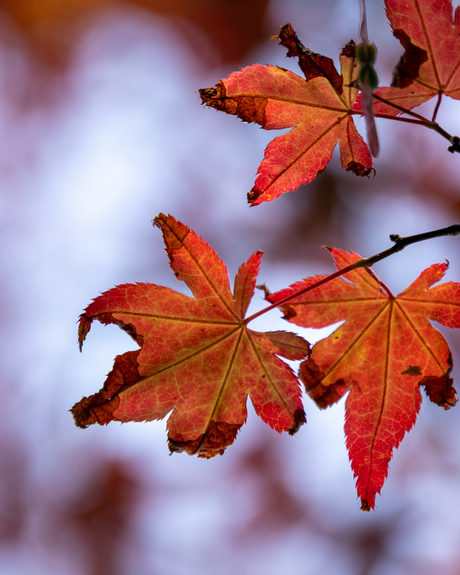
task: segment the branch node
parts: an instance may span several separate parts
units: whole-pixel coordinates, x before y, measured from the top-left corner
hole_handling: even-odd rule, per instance
[[[453,136],[451,140],[452,145],[448,147],[448,151],[452,153],[457,152],[459,152],[460,154],[460,138],[456,136]]]

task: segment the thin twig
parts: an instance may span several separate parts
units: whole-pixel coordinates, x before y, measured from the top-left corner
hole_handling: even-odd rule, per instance
[[[296,293],[290,295],[276,303],[269,306],[252,315],[243,321],[246,325],[251,321],[275,308],[283,306],[307,292],[317,288],[337,278],[358,268],[369,268],[378,262],[392,255],[401,251],[406,247],[412,244],[439,237],[460,235],[460,224],[455,224],[444,228],[411,236],[402,237],[397,234],[390,235],[390,240],[395,243],[392,247],[368,258],[363,258],[328,276],[323,278],[314,284],[300,290]]]
[[[374,93],[373,92],[373,97],[378,101],[395,109],[403,113],[411,116],[419,120],[419,123],[424,126],[435,131],[450,142],[451,146],[448,147],[448,151],[452,153],[456,152],[460,152],[460,138],[451,135],[438,124],[435,120],[441,101],[442,93],[439,94],[438,100],[433,117],[433,120],[429,120],[421,115],[396,104],[381,97]],[[404,121],[408,122],[408,119],[394,117],[395,120]],[[379,115],[375,114],[378,118]],[[416,123],[415,121],[410,123]]]
[[[421,120],[409,118],[405,118],[398,116],[393,116],[385,114],[380,114],[376,113],[374,117],[391,120],[408,123],[420,125],[426,127],[426,123],[421,121]],[[359,112],[357,113],[361,114],[363,113]]]
[[[405,108],[385,99],[374,93],[373,94],[373,98],[380,102],[393,108],[401,112],[414,117],[424,122],[430,122],[428,119],[421,115]]]

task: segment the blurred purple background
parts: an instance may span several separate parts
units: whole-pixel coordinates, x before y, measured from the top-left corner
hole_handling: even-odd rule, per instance
[[[337,154],[314,183],[251,210],[245,202],[266,144],[276,135],[201,106],[197,90],[212,85],[236,69],[256,63],[273,63],[296,71],[296,65],[270,37],[290,21],[307,47],[337,59],[342,46],[358,33],[359,4],[348,0],[206,0],[66,1],[1,0],[0,5],[0,154],[2,400],[0,406],[0,572],[4,575],[161,575],[326,573],[330,575],[460,574],[460,427],[457,408],[446,412],[425,400],[417,424],[396,453],[375,512],[360,513],[343,437],[343,403],[322,413],[306,398],[307,423],[295,437],[281,436],[264,425],[252,411],[235,444],[221,457],[205,461],[183,455],[168,456],[164,422],[76,429],[68,410],[80,397],[99,391],[116,355],[136,347],[130,338],[118,329],[95,324],[80,356],[75,321],[94,296],[122,282],[148,281],[183,290],[169,268],[159,232],[150,222],[159,212],[170,213],[206,239],[228,265],[230,276],[258,248],[265,252],[259,279],[275,291],[309,275],[334,271],[330,257],[321,245],[333,245],[369,256],[389,246],[388,234],[410,235],[460,221],[459,157],[447,153],[447,143],[433,132],[395,122],[377,121],[382,150],[375,179],[361,180],[340,169]],[[446,280],[460,281],[459,239],[449,238],[418,244],[374,268],[395,293],[405,288],[428,265],[448,259],[452,265]],[[386,21],[381,1],[368,5],[369,33],[379,50],[378,67],[382,85],[390,83],[391,71],[402,51]],[[445,100],[437,120],[451,133],[460,134],[459,103]],[[255,329],[287,329],[287,324],[274,311],[253,323]],[[444,328],[458,365],[460,338]],[[312,342],[325,335],[298,329]],[[264,305],[258,293],[252,310]]]

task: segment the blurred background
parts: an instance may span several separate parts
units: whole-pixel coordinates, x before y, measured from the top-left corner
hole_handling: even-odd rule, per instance
[[[314,183],[253,209],[245,203],[266,144],[276,135],[201,106],[197,89],[208,87],[234,71],[257,62],[277,64],[296,71],[296,62],[285,58],[285,50],[269,38],[290,21],[305,45],[336,60],[345,42],[358,37],[359,5],[345,0],[0,0],[0,175],[1,261],[0,544],[1,575],[201,575],[206,573],[284,575],[288,570],[307,575],[460,574],[460,426],[457,408],[446,412],[425,400],[416,426],[396,452],[375,513],[360,512],[343,438],[343,403],[321,413],[306,397],[307,423],[295,437],[280,436],[263,424],[249,407],[249,421],[225,456],[206,461],[181,455],[168,456],[164,422],[76,429],[68,410],[77,400],[100,389],[116,355],[137,347],[124,331],[95,324],[80,355],[77,344],[77,318],[93,297],[121,282],[150,281],[184,291],[170,271],[159,232],[150,222],[159,212],[171,213],[207,240],[227,264],[232,279],[239,265],[258,249],[265,251],[259,279],[274,291],[306,276],[334,271],[329,254],[320,246],[328,244],[369,256],[390,246],[389,233],[408,235],[460,222],[459,156],[447,153],[448,143],[434,132],[396,122],[377,120],[382,147],[374,178],[361,180],[339,168],[338,154]],[[446,237],[414,246],[374,267],[395,294],[405,288],[428,264],[450,260],[449,280],[460,281],[459,239]],[[402,49],[392,35],[380,0],[368,5],[369,37],[378,45],[381,85],[387,85]],[[460,134],[460,104],[445,100],[437,119],[450,133]],[[274,311],[253,323],[255,329],[292,329]],[[443,328],[459,365],[460,341],[458,334]],[[326,334],[296,329],[313,342]],[[252,311],[264,305],[258,293]]]

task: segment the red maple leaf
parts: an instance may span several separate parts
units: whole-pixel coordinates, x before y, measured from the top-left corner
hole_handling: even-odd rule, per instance
[[[189,297],[165,287],[145,283],[120,285],[104,293],[93,301],[81,316],[79,328],[79,341],[81,346],[95,318],[104,324],[115,323],[128,332],[141,348],[118,356],[102,390],[88,398],[84,398],[71,409],[76,423],[81,428],[94,423],[105,424],[113,420],[122,422],[161,419],[171,412],[167,425],[170,451],[182,451],[208,458],[221,453],[232,443],[247,416],[246,401],[249,394],[257,414],[274,429],[294,434],[305,421],[298,381],[290,367],[276,355],[291,359],[304,359],[309,349],[309,343],[295,334],[281,331],[260,333],[248,329],[244,318],[253,294],[262,252],[255,252],[236,274],[233,296],[230,289],[226,267],[206,242],[174,218],[160,214],[154,221],[162,230],[171,267],[177,278],[185,282],[195,297]]]
[[[301,363],[300,375],[311,398],[323,409],[340,399],[347,391],[345,429],[347,446],[354,474],[357,479],[357,489],[364,511],[375,507],[375,494],[379,493],[386,477],[393,449],[399,445],[404,435],[414,425],[421,403],[420,385],[424,387],[427,394],[432,401],[447,409],[456,403],[456,394],[450,374],[452,367],[451,353],[443,336],[430,324],[429,318],[449,327],[460,328],[460,284],[452,282],[430,287],[444,277],[448,264],[436,264],[423,271],[417,280],[396,298],[371,270],[359,268],[302,295],[282,307],[286,319],[300,326],[319,328],[341,321],[346,321],[328,337],[314,345],[308,359]],[[321,279],[313,276],[267,297],[271,303],[276,303]],[[357,254],[330,249],[337,266],[340,270],[361,258]]]
[[[375,91],[377,95],[408,110],[418,106],[436,96],[446,95],[455,99],[460,99],[460,7],[457,7],[453,18],[453,9],[451,0],[385,0],[386,10],[394,35],[401,43],[405,51],[394,71],[391,87],[382,87]],[[374,109],[377,114],[396,115],[402,112],[381,102],[374,102]],[[355,108],[359,108],[359,100]]]
[[[248,195],[248,201],[253,205],[272,200],[284,193],[298,188],[303,184],[311,182],[328,164],[336,144],[340,146],[342,166],[360,176],[368,176],[372,169],[372,161],[369,149],[357,131],[352,118],[352,110],[358,91],[352,84],[358,77],[358,67],[354,42],[350,41],[340,54],[341,76],[337,71],[331,59],[312,52],[303,46],[289,23],[280,29],[280,43],[288,48],[288,57],[297,56],[306,79],[280,67],[255,65],[234,73],[213,87],[199,90],[203,104],[236,116],[244,121],[257,123],[267,130],[293,128],[290,132],[276,138],[266,147],[264,159],[258,170],[259,175],[252,190]]]

